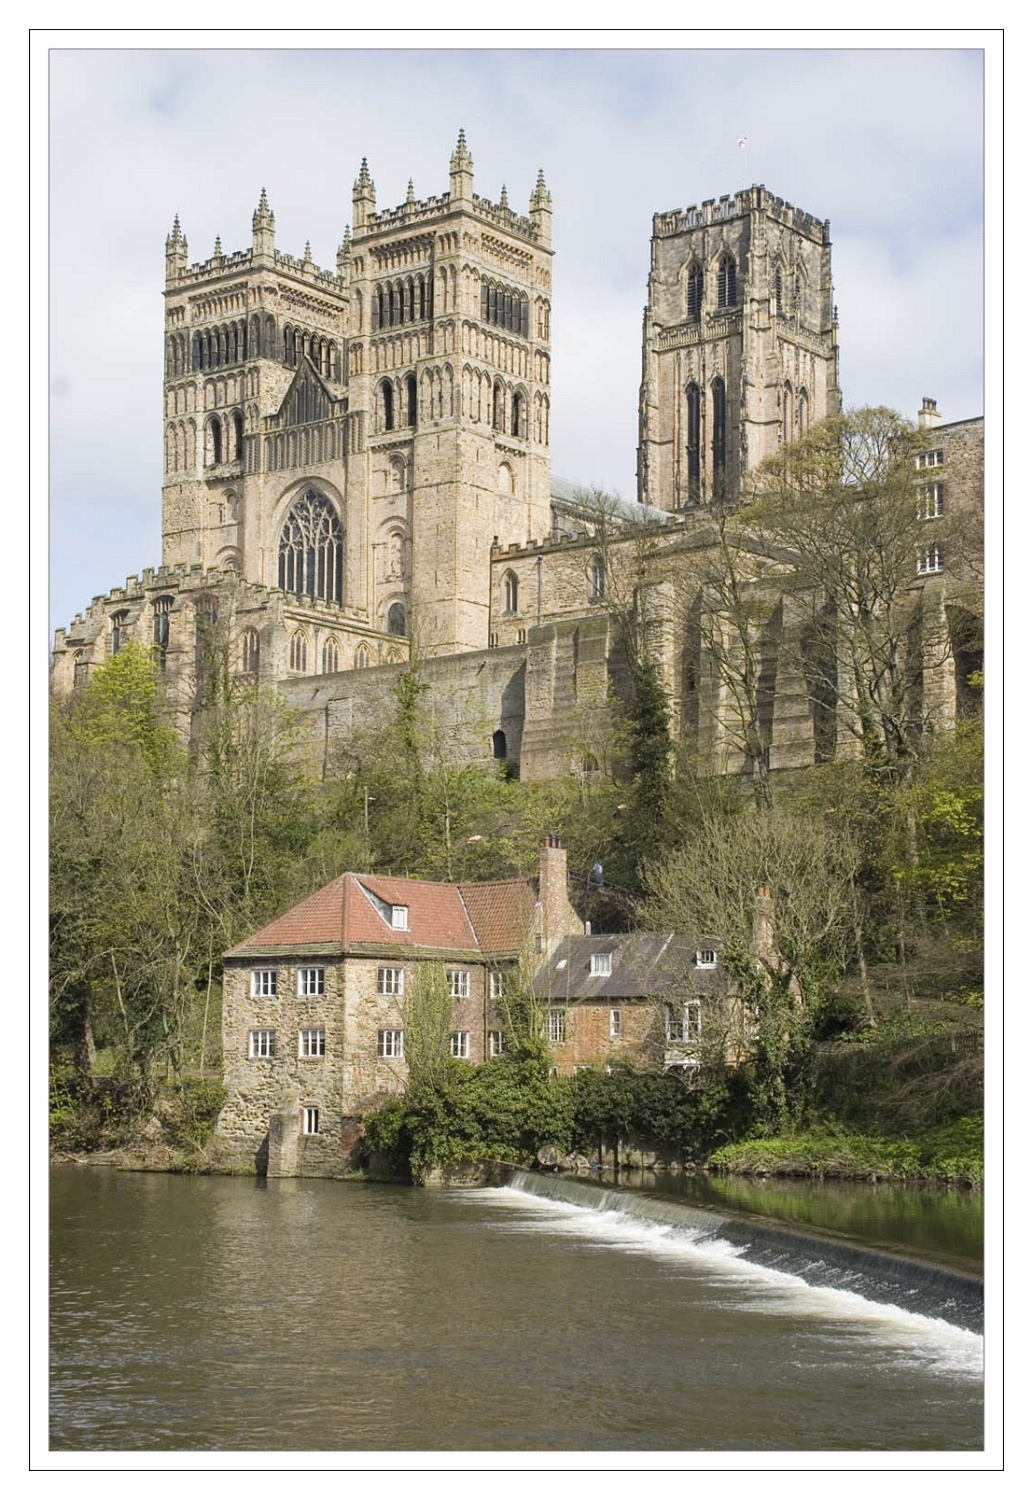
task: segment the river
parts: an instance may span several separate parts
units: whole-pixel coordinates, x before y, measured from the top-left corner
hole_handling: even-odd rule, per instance
[[[56,1452],[715,1452],[970,1452],[982,1449],[982,1339],[972,1329],[750,1261],[737,1244],[658,1217],[638,1219],[612,1200],[570,1202],[514,1187],[436,1192],[357,1182],[173,1176],[65,1166],[51,1176],[51,1449]],[[968,1241],[952,1257],[964,1270],[976,1253]],[[797,1213],[813,1227],[818,1210]]]

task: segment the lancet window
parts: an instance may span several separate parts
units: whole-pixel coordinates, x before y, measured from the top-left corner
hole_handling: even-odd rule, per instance
[[[721,258],[718,269],[717,299],[719,308],[727,308],[735,306],[737,301],[736,270],[736,261],[731,255],[726,255]]]

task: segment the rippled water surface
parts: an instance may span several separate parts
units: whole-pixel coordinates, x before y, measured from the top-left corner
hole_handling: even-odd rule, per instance
[[[460,1451],[545,1450],[978,1450],[982,1445],[981,1339],[965,1330],[750,1266],[720,1241],[702,1245],[664,1228],[504,1189],[434,1192],[370,1184],[175,1177],[62,1166],[52,1173],[51,1447],[56,1450]]]

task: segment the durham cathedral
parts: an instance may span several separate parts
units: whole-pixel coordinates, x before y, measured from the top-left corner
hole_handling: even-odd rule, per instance
[[[253,217],[250,247],[192,263],[178,218],[166,241],[162,562],[93,601],[54,641],[53,690],[70,694],[130,639],[150,646],[185,734],[202,700],[214,642],[232,675],[279,691],[299,712],[310,754],[322,765],[385,705],[411,651],[419,655],[427,702],[460,759],[502,763],[525,780],[602,767],[610,751],[609,709],[625,688],[621,627],[633,613],[668,692],[674,730],[688,759],[702,775],[748,771],[724,681],[709,659],[714,630],[684,582],[715,547],[715,513],[733,512],[752,469],[841,407],[837,314],[833,294],[830,225],[758,187],[653,216],[639,407],[638,494],[634,503],[592,493],[550,474],[552,199],[540,171],[525,214],[474,192],[474,161],[460,131],[444,193],[379,210],[365,159],[353,188],[353,216],[330,270],[277,248],[274,215],[263,190]],[[971,591],[932,532],[947,508],[982,511],[982,418],[943,423],[930,397],[918,414],[930,542],[916,561],[916,607],[964,625],[964,645],[930,654],[916,674],[928,718],[948,728],[961,711],[975,663]],[[847,735],[807,686],[791,592],[780,593],[768,567],[749,589],[764,677],[763,750],[771,769],[801,767],[847,750]]]

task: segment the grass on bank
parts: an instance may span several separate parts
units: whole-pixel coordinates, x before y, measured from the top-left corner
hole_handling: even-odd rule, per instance
[[[708,1159],[709,1169],[737,1175],[770,1175],[824,1177],[877,1181],[933,1180],[974,1187],[983,1185],[983,1122],[980,1116],[969,1115],[944,1125],[895,1139],[859,1133],[814,1129],[790,1137],[749,1139],[718,1148]]]

